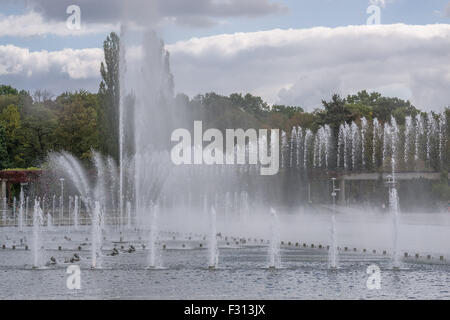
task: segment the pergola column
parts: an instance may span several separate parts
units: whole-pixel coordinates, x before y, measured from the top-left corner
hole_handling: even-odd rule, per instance
[[[6,193],[7,183],[7,179],[1,179],[1,199],[2,199],[6,198],[7,194]]]

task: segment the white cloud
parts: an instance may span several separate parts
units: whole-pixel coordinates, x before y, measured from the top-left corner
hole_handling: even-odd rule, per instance
[[[284,5],[267,0],[197,0],[193,1],[179,0],[97,0],[77,0],[75,3],[81,7],[83,19],[88,22],[113,23],[117,21],[133,21],[139,26],[157,26],[160,22],[168,20],[185,27],[206,28],[216,24],[226,17],[258,17],[276,14],[282,14],[288,12],[288,8]],[[19,1],[26,4],[31,9],[41,12],[47,20],[61,20],[64,16],[65,11],[68,6],[74,4],[73,0],[1,0],[5,1]]]
[[[103,58],[103,51],[97,48],[76,50],[72,49],[66,49],[59,51],[49,52],[44,50],[40,51],[31,52],[27,49],[9,45],[4,46],[0,44],[0,77],[13,76],[19,76],[27,78],[37,77],[41,77],[44,83],[48,77],[65,75],[72,79],[76,80],[92,78],[98,78],[100,65]]]
[[[90,34],[95,34],[111,32],[111,31],[119,29],[118,25],[106,24],[95,24],[91,23],[89,24],[81,23],[81,30],[70,29],[66,26],[66,22],[46,21],[41,14],[32,11],[21,15],[12,15],[6,16],[0,14],[0,37],[8,36],[15,37],[43,36],[47,35],[68,36],[70,35],[75,36],[82,36]]]
[[[450,104],[450,25],[409,26],[405,25],[382,25],[378,26],[353,26],[334,28],[323,28],[278,30],[197,38],[167,46],[171,54],[172,70],[175,76],[176,91],[192,95],[213,91],[224,94],[236,92],[249,92],[261,96],[269,102],[303,106],[310,109],[321,106],[321,99],[329,99],[334,92],[344,95],[364,89],[379,91],[384,94],[409,99],[418,107],[427,110],[441,108]],[[81,88],[97,91],[100,78],[99,66],[104,56],[101,48],[76,50],[68,49],[57,51],[31,51],[11,45],[0,46],[0,83],[9,83],[22,88],[50,88],[54,93]],[[131,56],[140,56],[140,47],[133,47],[128,50]]]
[[[172,68],[175,75],[177,90],[192,95],[202,92],[214,91],[226,94],[234,92],[250,92],[260,95],[271,102],[302,106],[310,109],[321,106],[321,99],[328,98],[335,92],[345,95],[363,89],[379,90],[383,93],[409,99],[422,109],[441,108],[450,104],[450,25],[409,26],[400,24],[396,25],[364,26],[351,26],[335,28],[318,28],[295,30],[275,30],[251,33],[241,33],[193,39],[168,46],[172,59]]]

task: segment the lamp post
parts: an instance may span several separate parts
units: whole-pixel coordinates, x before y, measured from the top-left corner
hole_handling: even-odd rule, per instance
[[[334,214],[336,210],[336,201],[337,191],[340,191],[340,189],[337,189],[335,186],[336,178],[334,177],[330,180],[332,180],[332,191],[331,195],[333,199],[333,210]]]
[[[395,181],[392,175],[388,175],[386,178],[386,182],[385,183],[387,187],[388,185],[389,191],[391,191],[395,184]]]

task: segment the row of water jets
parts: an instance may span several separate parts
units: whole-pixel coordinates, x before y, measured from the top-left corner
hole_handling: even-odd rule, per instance
[[[97,268],[101,267],[102,232],[105,226],[106,211],[99,201],[95,201],[91,211],[86,210],[91,226],[91,236],[92,242],[91,246],[92,268]],[[34,201],[33,222],[33,244],[32,248],[33,258],[33,266],[37,268],[42,265],[42,250],[41,229],[46,223],[48,231],[54,229],[53,215],[47,212],[47,220],[44,215],[43,198],[39,198]],[[161,266],[157,245],[159,232],[158,227],[159,205],[151,205],[151,214],[148,218],[144,225],[149,226],[148,251],[148,265],[153,268]],[[391,161],[392,169],[392,179],[389,186],[389,202],[393,219],[393,230],[394,266],[399,267],[398,244],[399,214],[398,197],[395,182],[395,168],[396,158],[392,157]],[[204,208],[205,215],[209,214],[210,227],[209,232],[209,241],[208,267],[217,268],[219,259],[217,239],[217,225],[216,218],[217,214],[214,205],[208,210],[208,202],[205,195]],[[270,243],[268,249],[269,268],[277,268],[281,267],[280,250],[280,231],[278,217],[274,209],[271,209],[271,220]],[[331,268],[337,268],[338,263],[337,259],[338,255],[336,223],[334,214],[331,220],[329,263]],[[73,210],[69,209],[73,215],[73,219],[68,218],[72,223],[76,231],[79,225],[79,218],[81,203],[81,197],[75,196],[73,200]],[[21,233],[24,226],[23,217],[27,215],[28,207],[26,203],[23,190],[21,190],[18,227]],[[126,206],[128,230],[132,229],[131,220],[131,202],[128,201]],[[398,137],[394,126],[389,136],[394,142]],[[55,201],[53,201],[53,210],[57,213],[55,206]],[[72,208],[71,201],[69,201],[69,208]],[[60,211],[61,217],[64,211]],[[120,223],[125,221],[121,218]]]
[[[103,215],[103,211],[99,202],[97,201],[94,206],[91,219],[91,268],[97,269],[102,267],[102,260],[103,232],[104,226]],[[44,220],[43,211],[37,198],[34,203],[32,234],[32,248],[33,268],[39,268],[43,267],[43,258],[44,250],[41,233],[44,225]],[[280,249],[280,227],[278,215],[272,207],[270,213],[270,239],[268,247],[268,269],[278,269],[282,267]],[[148,248],[147,263],[149,268],[162,268],[162,260],[158,250],[159,224],[159,206],[154,206],[151,217],[151,226],[147,237]],[[208,254],[208,269],[217,269],[219,266],[219,257],[216,209],[211,206],[209,217]],[[393,260],[394,268],[398,268],[400,264],[398,252],[398,235],[399,219],[398,200],[395,186],[390,189],[390,201],[394,222],[394,245]],[[338,245],[336,219],[334,214],[331,219],[329,258],[329,265],[331,269],[338,269]]]
[[[42,226],[44,226],[44,216],[40,201],[39,199],[35,199],[34,203],[32,233],[32,246],[31,250],[33,259],[33,268],[41,268],[44,264],[43,258],[44,248],[42,238]],[[91,236],[92,240],[91,247],[92,268],[96,268],[101,267],[102,232],[103,228],[101,210],[99,202],[96,202],[92,216],[91,229]],[[48,228],[53,228],[52,221],[47,219],[47,224]]]
[[[399,126],[395,118],[391,117],[390,122],[383,123],[375,118],[372,122],[363,117],[358,122],[345,123],[340,126],[337,141],[333,137],[332,129],[327,125],[319,128],[316,132],[300,127],[294,127],[289,135],[283,131],[281,138],[281,165],[285,168],[301,168],[305,169],[318,168],[335,168],[344,170],[355,171],[373,170],[383,166],[393,153],[392,149],[396,148],[396,157],[402,160],[403,168],[407,170],[415,170],[419,161],[424,162],[427,168],[440,165],[440,169],[445,168],[446,163],[445,149],[449,138],[446,113],[438,114],[429,113],[425,117],[422,113],[415,117],[407,116],[404,125]],[[399,138],[395,146],[393,146],[391,136],[394,127]]]

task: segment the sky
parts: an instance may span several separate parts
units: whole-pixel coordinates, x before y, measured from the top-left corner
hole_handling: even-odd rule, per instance
[[[103,58],[102,43],[110,31],[119,31],[123,21],[138,34],[143,29],[155,29],[171,55],[171,66],[175,79],[175,90],[192,96],[212,91],[222,94],[237,92],[250,93],[261,96],[270,103],[301,106],[309,111],[321,106],[321,99],[329,99],[334,92],[344,96],[365,89],[409,100],[420,109],[439,111],[450,104],[450,0],[167,0],[26,0],[0,0],[0,84],[8,84],[27,90],[47,89],[56,95],[67,90],[87,89],[96,93],[100,80],[99,67]],[[74,4],[80,8],[80,29],[69,28],[66,23],[72,12],[67,13],[67,8]],[[368,18],[372,16],[378,7],[380,25],[367,25]]]

